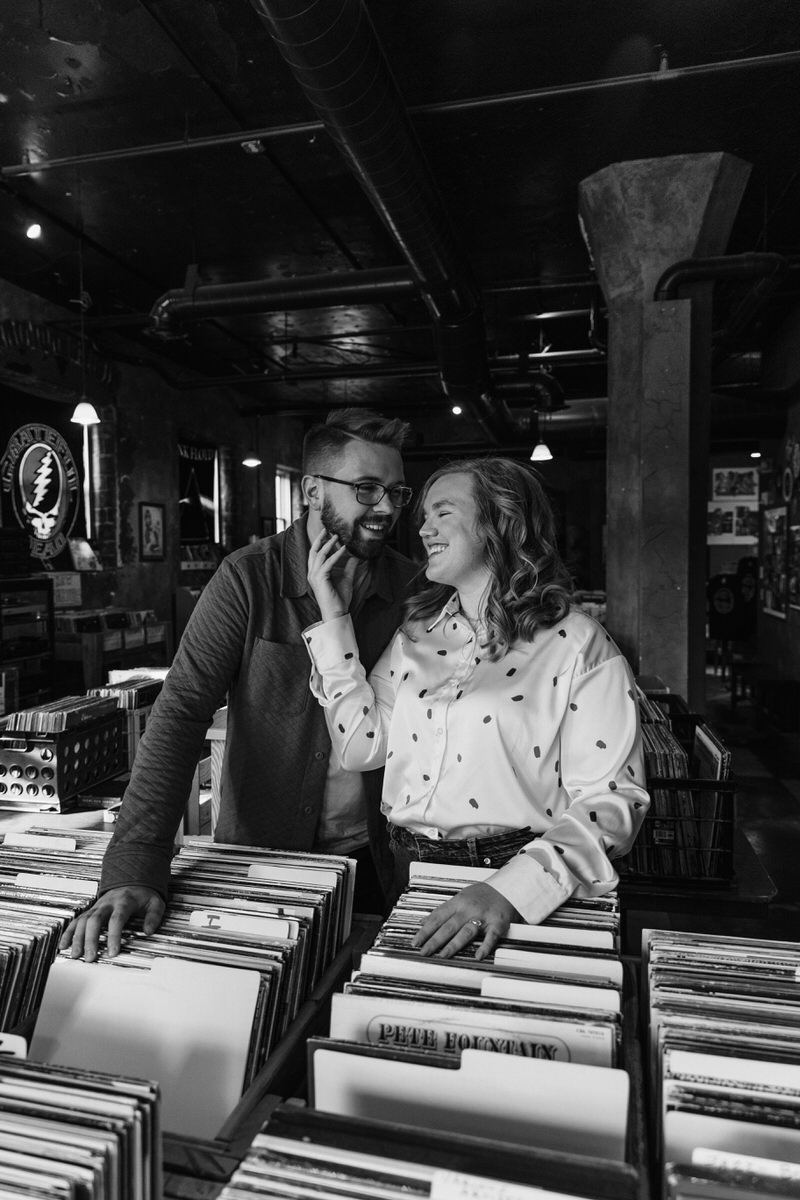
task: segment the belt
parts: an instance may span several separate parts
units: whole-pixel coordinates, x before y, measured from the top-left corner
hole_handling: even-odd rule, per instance
[[[509,858],[537,836],[529,827],[507,831],[499,834],[461,839],[431,839],[390,822],[389,828],[390,840],[399,845],[416,851],[421,859],[430,859],[439,856],[447,857],[453,852],[462,851],[476,857],[487,860],[487,865],[494,862],[495,858],[499,856]]]

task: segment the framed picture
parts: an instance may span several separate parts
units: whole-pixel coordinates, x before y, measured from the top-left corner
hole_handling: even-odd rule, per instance
[[[733,468],[714,468],[712,472],[712,501],[750,501],[757,504],[759,492],[759,481],[758,470],[753,467],[737,467]]]
[[[161,504],[145,502],[139,502],[139,553],[140,561],[160,561],[165,559],[164,530],[164,520],[165,506]]]

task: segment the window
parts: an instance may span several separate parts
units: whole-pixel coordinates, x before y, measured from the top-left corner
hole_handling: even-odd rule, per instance
[[[276,527],[278,531],[285,528],[302,513],[300,482],[300,472],[289,468],[277,466],[275,476],[275,501]]]

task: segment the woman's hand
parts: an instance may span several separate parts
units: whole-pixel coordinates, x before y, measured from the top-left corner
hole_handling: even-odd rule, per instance
[[[348,614],[352,598],[355,572],[359,561],[348,552],[345,546],[340,544],[338,536],[324,529],[311,543],[308,559],[308,584],[317,601],[323,622]]]
[[[423,956],[437,955],[444,958],[449,958],[465,949],[470,942],[481,939],[474,956],[480,961],[492,954],[512,922],[520,922],[522,918],[515,908],[495,889],[488,884],[481,882],[466,887],[438,907],[426,918],[412,941],[412,945],[421,951]]]

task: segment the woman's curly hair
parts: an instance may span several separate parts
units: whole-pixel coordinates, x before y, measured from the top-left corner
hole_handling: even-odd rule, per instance
[[[424,502],[433,483],[456,472],[470,477],[477,508],[477,530],[485,539],[485,560],[492,577],[484,614],[488,632],[488,657],[500,659],[516,641],[532,641],[537,628],[553,626],[569,612],[573,587],[571,577],[557,550],[554,513],[535,470],[526,464],[496,455],[483,458],[452,462],[430,475],[414,508],[421,524]],[[406,603],[404,627],[417,620],[429,621],[438,615],[454,590],[447,584],[429,584]]]

